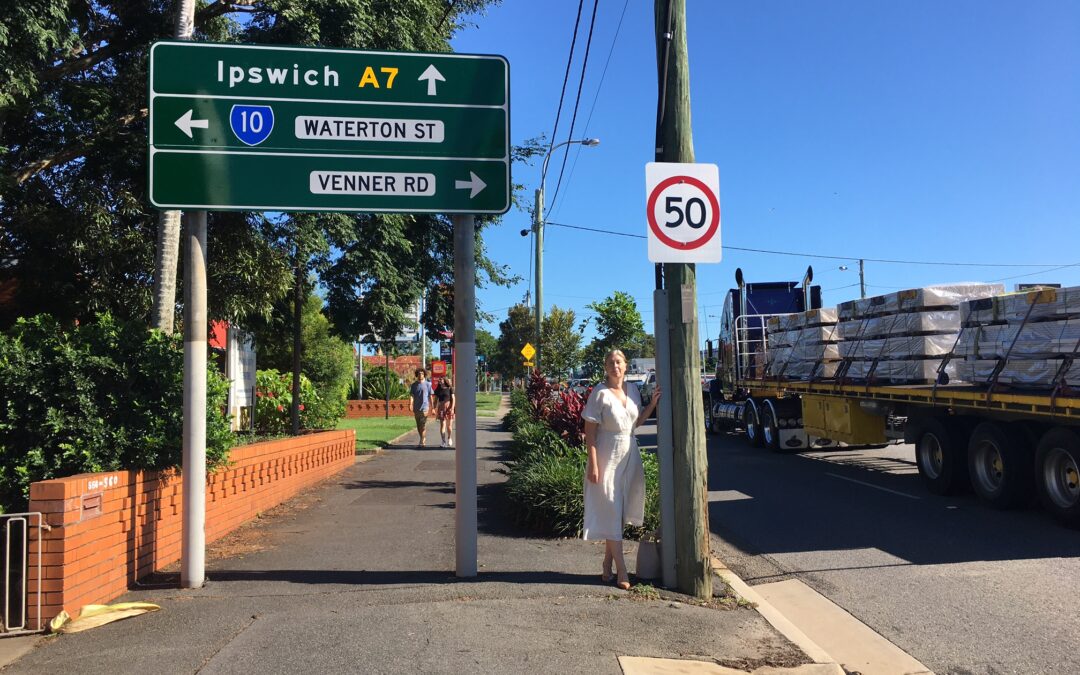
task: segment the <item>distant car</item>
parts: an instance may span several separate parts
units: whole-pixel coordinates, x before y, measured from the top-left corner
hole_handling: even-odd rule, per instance
[[[570,389],[576,393],[583,395],[586,395],[591,386],[590,381],[585,379],[572,379],[568,384]]]
[[[644,404],[648,404],[652,397],[657,385],[657,376],[655,370],[649,372],[640,386],[641,397]]]

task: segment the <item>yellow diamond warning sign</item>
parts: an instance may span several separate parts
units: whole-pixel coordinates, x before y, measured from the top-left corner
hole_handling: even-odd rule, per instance
[[[531,361],[536,352],[535,348],[530,343],[526,343],[526,345],[521,349],[521,353],[527,361]]]

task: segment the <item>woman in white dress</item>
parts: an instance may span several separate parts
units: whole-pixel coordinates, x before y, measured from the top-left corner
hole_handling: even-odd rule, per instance
[[[633,430],[651,415],[662,392],[657,388],[649,405],[643,408],[637,387],[624,381],[626,358],[621,350],[613,349],[605,356],[606,379],[592,390],[582,414],[588,455],[584,488],[584,520],[583,539],[588,540],[606,540],[601,579],[609,583],[612,577],[611,566],[613,562],[617,573],[617,585],[626,591],[630,586],[623,551],[622,536],[625,524],[642,526],[644,514],[645,484],[642,462]]]

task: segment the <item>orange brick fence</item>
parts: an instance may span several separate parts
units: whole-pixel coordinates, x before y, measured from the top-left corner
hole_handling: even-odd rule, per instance
[[[385,400],[351,400],[347,401],[347,405],[345,417],[349,419],[377,417],[383,417],[386,413],[387,404]],[[410,401],[406,399],[399,400],[393,399],[389,401],[389,417],[412,416],[410,409]],[[429,418],[434,416],[434,405],[429,412]]]
[[[175,471],[126,471],[81,475],[32,483],[30,491],[30,511],[41,511],[48,527],[40,541],[30,542],[30,590],[28,605],[30,624],[37,625],[37,554],[42,551],[42,616],[46,622],[64,609],[75,618],[83,604],[103,603],[125,593],[135,580],[179,560],[181,551],[182,509],[182,476]],[[347,468],[355,462],[355,433],[351,430],[324,432],[232,448],[229,466],[206,476],[206,542],[214,541],[302,490]]]

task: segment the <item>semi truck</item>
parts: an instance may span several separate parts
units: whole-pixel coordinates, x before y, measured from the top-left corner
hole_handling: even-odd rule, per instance
[[[1025,505],[1036,495],[1043,507],[1067,526],[1080,527],[1080,400],[1064,381],[1046,390],[1014,389],[998,386],[996,374],[989,382],[949,384],[945,375],[922,384],[896,384],[810,376],[802,380],[778,378],[767,373],[770,318],[787,313],[821,311],[820,288],[812,285],[813,270],[809,267],[801,282],[748,283],[741,269],[736,271],[736,287],[727,292],[717,344],[718,360],[716,382],[705,394],[705,426],[710,433],[738,430],[750,445],[778,452],[798,452],[812,449],[875,446],[903,442],[913,444],[919,474],[931,494],[948,495],[970,490],[993,507],[1004,509]],[[1043,300],[1034,294],[1026,299],[1031,305]],[[1073,361],[1067,356],[1062,369],[1066,371]],[[1033,290],[1033,294],[1054,292]]]

